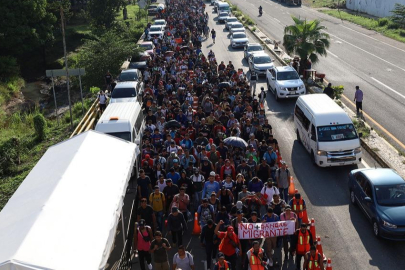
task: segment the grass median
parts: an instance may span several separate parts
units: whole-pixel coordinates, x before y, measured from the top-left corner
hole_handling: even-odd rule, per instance
[[[370,30],[373,30],[382,34],[388,37],[396,40],[405,43],[405,29],[403,29],[397,24],[388,18],[381,18],[377,19],[371,18],[361,14],[356,14],[350,13],[346,11],[340,10],[321,10],[321,12],[340,19],[352,22]]]

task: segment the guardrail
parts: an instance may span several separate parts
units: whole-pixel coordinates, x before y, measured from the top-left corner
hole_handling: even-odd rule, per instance
[[[89,130],[94,128],[95,124],[98,119],[100,115],[100,112],[98,104],[98,100],[96,99],[91,106],[70,136],[70,138],[81,133]]]

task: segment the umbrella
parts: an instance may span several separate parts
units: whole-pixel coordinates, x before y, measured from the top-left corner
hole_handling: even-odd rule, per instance
[[[224,144],[236,147],[246,148],[248,146],[247,142],[243,139],[238,137],[229,137],[224,140]]]
[[[172,51],[166,51],[165,53],[165,57],[172,56],[173,56],[174,52]]]
[[[168,121],[165,125],[166,130],[167,129],[175,127],[173,128],[180,128],[181,126],[181,125],[178,121],[174,120],[172,120]]]

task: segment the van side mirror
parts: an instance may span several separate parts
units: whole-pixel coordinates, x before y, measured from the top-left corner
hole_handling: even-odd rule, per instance
[[[371,201],[373,200],[369,197],[365,197],[364,200],[369,203],[373,202]]]
[[[363,133],[361,131],[359,134],[360,139],[361,138],[363,137]]]
[[[275,80],[275,77],[273,75],[271,79],[274,80]]]
[[[311,140],[314,141],[316,141],[316,137],[313,133],[311,136]]]

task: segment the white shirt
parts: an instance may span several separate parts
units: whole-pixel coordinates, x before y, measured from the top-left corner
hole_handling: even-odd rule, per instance
[[[275,194],[279,194],[279,189],[274,186],[270,188],[266,185],[262,188],[261,193],[262,194],[264,195],[267,194],[267,198],[266,198],[268,206],[270,204],[273,199],[273,195]]]
[[[162,193],[165,186],[166,188],[166,182],[164,181],[161,185],[160,181],[157,181],[157,184],[159,188],[160,193],[161,191]]]

